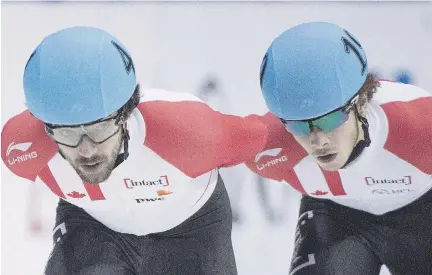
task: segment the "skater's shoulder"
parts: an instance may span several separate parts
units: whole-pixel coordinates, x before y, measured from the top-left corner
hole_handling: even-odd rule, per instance
[[[178,91],[173,91],[162,89],[150,88],[152,89],[145,89],[143,90],[141,98],[140,103],[153,102],[157,101],[158,102],[167,102],[165,103],[174,102],[187,102],[191,101],[198,102],[203,102],[199,98],[191,93],[182,92]]]
[[[381,105],[390,103],[395,102],[404,102],[403,106],[406,108],[410,108],[410,102],[417,100],[423,101],[425,100],[429,100],[432,96],[431,92],[424,89],[418,86],[396,82],[388,81],[384,80],[380,80],[379,83],[380,84],[376,92],[373,97],[374,101]]]
[[[14,174],[34,181],[37,175],[47,164],[50,159],[58,152],[58,148],[45,132],[44,124],[36,118],[27,110],[26,110],[8,120],[3,127],[1,137],[2,144],[1,153],[2,159],[5,164]]]

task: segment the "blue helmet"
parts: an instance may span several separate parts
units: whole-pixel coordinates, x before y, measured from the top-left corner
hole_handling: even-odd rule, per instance
[[[112,35],[100,29],[89,27],[73,27],[61,30],[46,37],[38,46],[30,57],[25,68],[23,80],[26,103],[31,113],[36,117],[46,123],[66,125],[76,125],[88,123],[106,117],[121,108],[133,94],[136,84],[136,78],[134,65],[127,49]]]
[[[315,118],[328,113],[346,104],[359,90],[364,83],[368,73],[368,66],[366,56],[362,47],[355,37],[347,31],[334,24],[322,22],[312,22],[298,25],[284,32],[273,41],[264,58],[261,67],[261,85],[263,96],[270,111],[275,115],[286,120],[303,120]]]

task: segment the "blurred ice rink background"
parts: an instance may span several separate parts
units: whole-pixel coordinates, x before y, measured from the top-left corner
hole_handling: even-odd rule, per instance
[[[259,67],[263,56],[272,39],[286,29],[301,22],[322,20],[339,24],[354,34],[359,39],[366,51],[371,70],[380,77],[412,83],[432,91],[432,10],[430,2],[294,2],[290,3],[276,2],[163,2],[73,2],[51,1],[46,2],[2,2],[1,22],[2,26],[2,94],[2,123],[25,108],[22,86],[23,69],[34,48],[44,36],[65,27],[76,25],[89,25],[105,29],[120,39],[129,49],[135,64],[139,81],[143,87],[154,87],[196,94],[216,109],[238,115],[267,112],[259,88]],[[235,218],[233,236],[239,275],[279,275],[288,274],[298,207],[299,196],[287,185],[259,178],[242,165],[222,171],[232,202]],[[15,177],[2,164],[1,193],[2,229],[1,233],[2,265],[1,274],[10,275],[42,274],[44,266],[52,245],[50,233],[54,222],[54,212],[57,200],[43,188]],[[381,274],[390,274],[384,269]]]

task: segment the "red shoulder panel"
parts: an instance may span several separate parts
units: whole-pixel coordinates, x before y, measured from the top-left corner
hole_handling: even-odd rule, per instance
[[[1,157],[6,166],[15,174],[21,177],[34,181],[40,172],[47,164],[50,159],[57,153],[58,149],[56,145],[46,134],[43,123],[31,115],[29,111],[27,110],[7,121],[3,128],[1,135],[2,146],[1,151]]]
[[[300,182],[293,168],[297,164],[304,158],[307,156],[307,152],[297,143],[292,135],[284,128],[279,119],[270,113],[263,116],[259,116],[259,118],[268,129],[268,136],[266,145],[262,151],[247,162],[246,165],[250,170],[263,177],[279,181],[285,180],[288,183],[294,188],[300,192],[305,194],[306,192]]]
[[[432,97],[424,97],[405,102],[399,101],[383,104],[382,107],[388,118],[389,132],[384,148],[404,160],[410,163],[422,171],[428,174],[432,174]]]

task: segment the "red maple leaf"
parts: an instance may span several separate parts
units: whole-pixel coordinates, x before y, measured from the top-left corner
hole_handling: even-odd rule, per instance
[[[66,194],[70,197],[79,199],[84,197],[87,195],[77,192],[78,191],[74,191],[72,192],[68,194]]]
[[[317,196],[324,195],[328,194],[328,192],[324,192],[320,190],[317,190],[313,193],[310,194]]]

